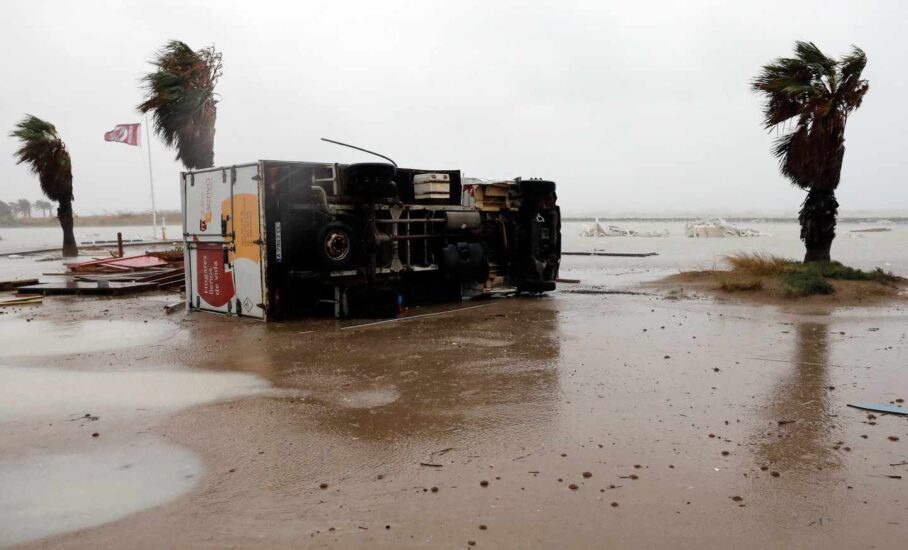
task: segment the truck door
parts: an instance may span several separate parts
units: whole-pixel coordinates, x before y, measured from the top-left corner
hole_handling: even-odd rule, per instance
[[[183,220],[184,234],[189,241],[227,241],[226,223],[230,212],[231,192],[230,170],[226,168],[216,168],[208,170],[185,174],[183,183],[184,191]]]
[[[265,311],[263,285],[263,241],[261,232],[260,207],[261,202],[259,165],[248,165],[233,168],[232,211],[227,224],[227,231],[232,243],[229,256],[235,286],[234,313],[245,316],[264,318]]]
[[[260,226],[258,164],[209,170],[187,174],[183,177],[184,245],[184,264],[187,270],[186,277],[187,301],[190,309],[194,309],[260,318],[264,318],[264,310],[262,242]]]

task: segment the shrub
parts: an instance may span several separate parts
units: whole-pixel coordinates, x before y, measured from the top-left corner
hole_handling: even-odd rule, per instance
[[[819,294],[827,295],[836,292],[832,286],[823,276],[818,269],[799,269],[786,271],[780,276],[781,290],[783,296],[790,297],[800,297]]]
[[[757,252],[753,253],[748,253],[741,252],[724,256],[724,261],[729,264],[733,272],[747,274],[757,276],[768,276],[779,275],[798,263],[796,262],[766,253]]]
[[[818,262],[804,265],[803,268],[817,271],[824,277],[836,280],[892,282],[897,278],[893,274],[884,272],[880,267],[868,272],[846,266],[836,261]]]

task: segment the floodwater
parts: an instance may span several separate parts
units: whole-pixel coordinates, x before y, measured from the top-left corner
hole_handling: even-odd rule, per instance
[[[0,337],[0,360],[10,357],[45,356],[65,354],[72,354],[129,348],[159,342],[165,335],[180,338],[178,331],[169,323],[150,323],[139,321],[122,321],[115,324],[102,320],[75,320],[63,320],[11,321],[2,325],[4,329]]]
[[[10,460],[0,458],[0,484],[3,488],[0,498],[0,545],[10,545],[112,521],[144,509],[165,503],[191,489],[203,469],[198,457],[189,450],[149,436],[141,436],[127,446],[104,446],[78,453],[38,454]]]
[[[722,255],[738,251],[763,251],[790,258],[800,258],[803,254],[803,246],[799,239],[800,227],[796,221],[776,221],[750,220],[734,221],[735,225],[759,230],[765,236],[742,238],[694,239],[685,237],[684,221],[652,219],[627,221],[601,219],[604,225],[612,224],[639,232],[669,232],[667,237],[619,237],[585,238],[578,235],[593,222],[586,221],[564,221],[562,232],[565,251],[654,252],[659,253],[659,258],[611,260],[619,266],[644,266],[674,269],[692,269],[714,266]],[[833,256],[846,264],[863,269],[880,267],[908,276],[908,247],[900,246],[908,237],[908,224],[901,220],[863,220],[857,221],[842,219],[839,223],[833,249]],[[0,254],[32,249],[53,248],[60,245],[62,239],[59,227],[19,228],[0,228]],[[118,231],[123,233],[124,239],[146,239],[151,237],[151,226],[125,226],[121,227],[79,227],[75,229],[77,241],[115,240]],[[181,229],[178,224],[167,229],[170,237],[179,237]],[[875,228],[891,229],[887,232],[871,233],[853,231]],[[0,262],[0,279],[5,265]]]
[[[598,251],[621,253],[642,253],[655,252],[659,256],[644,258],[609,258],[607,263],[599,259],[581,262],[595,272],[612,274],[625,268],[640,269],[658,269],[676,272],[683,270],[709,269],[721,264],[722,256],[737,252],[764,252],[787,258],[801,259],[805,251],[799,238],[800,227],[797,222],[765,222],[756,220],[734,221],[735,226],[759,230],[764,235],[756,237],[694,238],[685,237],[685,222],[652,220],[632,221],[612,221],[600,220],[603,225],[611,224],[639,232],[670,232],[667,237],[607,237],[595,238],[581,237],[580,232],[590,226],[592,222],[567,221],[562,225],[563,251]],[[832,257],[845,264],[861,269],[881,268],[908,277],[908,247],[904,246],[908,239],[908,223],[893,223],[886,220],[857,222],[842,219],[837,226],[837,235],[832,248]],[[859,230],[879,228],[890,230],[882,232],[864,232]]]
[[[0,320],[0,485],[0,547],[102,524],[169,501],[192,489],[204,473],[204,466],[194,451],[147,432],[150,428],[177,411],[202,404],[269,392],[270,384],[253,374],[179,370],[154,359],[163,345],[186,341],[172,323],[93,319],[34,320],[7,318]],[[97,361],[98,354],[106,354],[110,361]],[[142,353],[124,356],[125,350]],[[26,364],[8,366],[18,361]]]
[[[0,254],[29,250],[46,249],[62,246],[62,233],[59,226],[50,226],[46,227],[0,227]],[[78,244],[88,241],[116,241],[117,233],[121,232],[124,240],[145,240],[153,238],[153,231],[150,224],[146,226],[126,226],[74,227],[74,233]],[[178,239],[182,231],[178,225],[168,227],[168,236]]]
[[[687,239],[676,226],[656,221],[625,224],[636,230],[670,230],[670,237],[585,239],[577,236],[584,223],[566,222],[565,249],[660,253],[648,258],[564,257],[562,276],[583,282],[561,287],[642,291],[637,295],[554,293],[542,298],[496,299],[477,303],[413,308],[410,314],[443,313],[389,322],[315,320],[270,324],[203,314],[163,314],[173,295],[118,299],[49,299],[40,307],[0,316],[0,334],[13,334],[6,344],[67,326],[77,340],[98,338],[67,353],[64,336],[28,340],[45,353],[0,357],[0,480],[23,479],[14,495],[0,500],[0,540],[64,548],[133,547],[399,547],[590,548],[891,548],[903,546],[908,510],[902,478],[908,471],[908,424],[902,416],[872,415],[846,406],[854,402],[891,402],[908,399],[904,365],[906,338],[904,303],[868,308],[765,306],[717,302],[705,296],[667,295],[637,285],[683,269],[716,265],[725,253],[754,249],[797,258],[801,253],[796,224],[765,224],[772,237]],[[833,254],[848,264],[908,274],[903,226],[850,238],[841,223]],[[82,520],[67,491],[98,501],[101,512],[88,507]],[[130,335],[131,347],[119,346],[107,333]],[[61,477],[39,475],[49,467]]]

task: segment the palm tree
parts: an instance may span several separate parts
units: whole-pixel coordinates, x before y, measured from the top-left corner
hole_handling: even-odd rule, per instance
[[[2,201],[0,201],[0,223],[10,222],[14,219],[15,209],[13,205]]]
[[[212,47],[194,51],[182,41],[169,41],[158,53],[156,59],[151,62],[157,69],[144,77],[145,101],[138,106],[138,110],[143,113],[152,112],[155,132],[168,147],[174,147],[177,152],[176,158],[189,170],[214,166],[213,149],[217,102],[214,89],[221,72],[221,54]]]
[[[58,217],[63,233],[63,257],[77,256],[78,252],[73,230],[73,218],[72,207],[73,195],[71,161],[69,153],[53,125],[32,115],[26,115],[9,135],[19,138],[22,144],[15,154],[19,164],[24,162],[28,164],[31,171],[38,175],[41,189],[45,196],[52,201],[59,203],[58,210]]]
[[[777,59],[766,65],[752,82],[752,90],[765,96],[764,125],[767,130],[780,129],[786,132],[776,140],[772,153],[779,159],[780,172],[796,186],[808,192],[800,210],[801,238],[806,247],[805,262],[829,261],[831,244],[834,238],[838,203],[835,197],[835,190],[839,184],[844,153],[844,132],[848,116],[859,106],[870,85],[861,76],[867,61],[864,51],[853,46],[850,53],[837,60],[826,56],[811,42],[795,42],[795,57]]]
[[[26,199],[19,199],[16,203],[16,209],[19,214],[24,218],[30,218],[32,210],[32,203]]]
[[[33,207],[42,211],[44,217],[48,217],[52,212],[53,205],[49,202],[44,200],[38,200],[34,202]]]

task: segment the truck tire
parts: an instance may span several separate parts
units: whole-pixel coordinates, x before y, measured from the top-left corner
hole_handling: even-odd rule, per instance
[[[343,222],[335,221],[327,224],[319,230],[316,242],[316,251],[321,267],[329,271],[337,271],[346,269],[354,259],[357,242],[355,233],[350,226]]]

